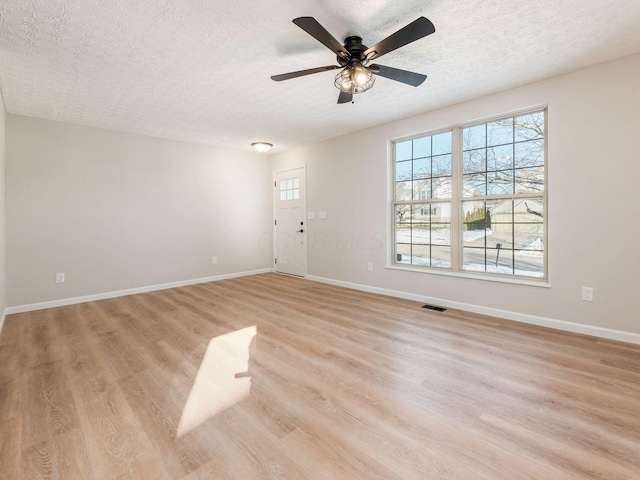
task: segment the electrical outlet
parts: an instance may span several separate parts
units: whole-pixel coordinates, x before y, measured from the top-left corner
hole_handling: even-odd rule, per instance
[[[582,287],[582,300],[590,302],[593,301],[593,297],[594,293],[592,287]]]
[[[215,265],[219,262],[218,261],[216,256],[213,256],[211,260],[211,262],[214,266]]]
[[[368,270],[369,272],[373,271],[373,264],[374,263],[370,262],[368,264]]]
[[[57,273],[55,279],[56,283],[64,283],[65,279],[65,274],[63,273]]]

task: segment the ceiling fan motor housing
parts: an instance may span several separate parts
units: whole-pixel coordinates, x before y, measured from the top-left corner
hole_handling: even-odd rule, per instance
[[[349,63],[355,61],[361,62],[365,60],[364,52],[369,48],[362,44],[362,38],[357,36],[350,36],[345,39],[344,48],[349,52],[349,56],[345,57],[338,55],[337,58],[338,63],[342,66],[345,66]]]

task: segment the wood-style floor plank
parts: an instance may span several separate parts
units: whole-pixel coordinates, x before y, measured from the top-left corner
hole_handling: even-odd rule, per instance
[[[640,479],[640,346],[568,333],[455,310],[439,313],[425,310],[418,303],[272,274],[265,274],[7,316],[0,343],[0,479],[28,479],[163,480],[238,479],[381,480],[468,479]]]
[[[16,416],[11,418],[3,418],[0,422],[1,426],[0,431],[0,480],[17,480],[22,478],[22,420],[20,416]]]
[[[29,446],[50,440],[56,436],[70,431],[79,427],[79,421],[72,392],[68,382],[63,359],[35,366],[24,374],[23,391],[23,406],[22,413],[23,425],[22,442],[24,446]]]
[[[39,443],[29,446],[23,450],[22,479],[82,479],[90,480],[95,478],[86,449],[84,438],[80,429],[75,429],[68,432],[61,434]]]
[[[66,339],[64,347],[65,351],[66,372],[75,403],[80,424],[85,438],[87,455],[96,478],[107,478],[128,472],[130,468],[142,462],[156,458],[151,442],[142,430],[138,418],[122,393],[107,362],[103,358],[93,338],[72,338]]]

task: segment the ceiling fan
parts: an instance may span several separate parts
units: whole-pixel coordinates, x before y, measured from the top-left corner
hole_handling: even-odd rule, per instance
[[[416,87],[423,83],[427,76],[417,73],[376,64],[369,64],[372,60],[435,32],[435,27],[427,18],[421,17],[371,47],[363,45],[361,36],[348,36],[342,46],[314,17],[300,17],[293,20],[296,25],[334,52],[337,56],[338,65],[331,65],[277,75],[271,76],[273,81],[281,81],[331,70],[342,69],[335,77],[334,84],[340,91],[337,104],[353,102],[353,95],[364,92],[371,88],[375,81],[375,74],[380,76]]]

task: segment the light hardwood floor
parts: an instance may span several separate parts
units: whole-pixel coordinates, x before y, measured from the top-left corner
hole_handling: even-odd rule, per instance
[[[451,310],[441,313],[424,310],[419,303],[344,289],[294,278],[267,274],[8,316],[0,341],[0,478],[17,479],[281,479],[635,479],[640,478],[640,347]]]

